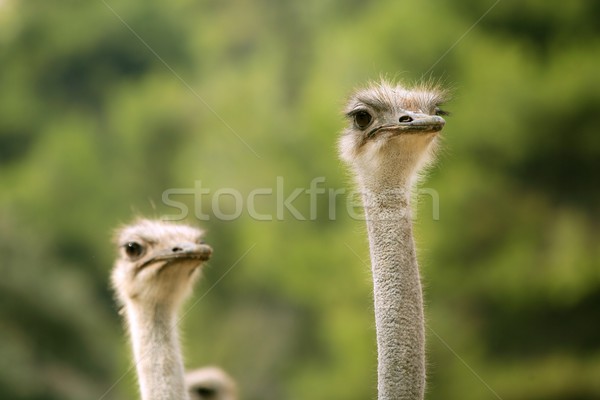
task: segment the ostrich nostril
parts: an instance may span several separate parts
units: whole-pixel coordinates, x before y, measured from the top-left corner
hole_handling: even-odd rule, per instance
[[[402,123],[412,122],[413,120],[414,119],[407,115],[404,115],[399,118],[399,122]]]
[[[182,251],[182,248],[180,247],[173,247],[172,250],[173,253],[180,252]]]

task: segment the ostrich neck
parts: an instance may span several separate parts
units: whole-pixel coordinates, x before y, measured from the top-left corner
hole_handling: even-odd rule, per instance
[[[127,316],[134,354],[142,400],[184,400],[189,398],[185,389],[183,363],[179,346],[178,333],[176,323],[176,313],[167,307],[159,305],[152,307],[137,307],[130,304],[127,308]]]
[[[385,192],[371,190],[363,193],[363,200],[367,222],[374,287],[374,296],[378,353],[378,400],[419,400],[424,399],[425,375],[424,325],[422,292],[412,233],[412,226],[410,206],[410,184],[403,188]]]

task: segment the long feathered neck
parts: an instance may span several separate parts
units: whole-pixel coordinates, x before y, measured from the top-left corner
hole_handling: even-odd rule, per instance
[[[144,307],[128,304],[125,309],[128,326],[131,338],[142,400],[185,400],[189,398],[185,388],[183,362],[179,345],[178,332],[176,321],[176,313],[171,307],[156,305],[149,307]]]
[[[425,376],[424,321],[422,291],[412,232],[410,200],[410,183],[404,183],[393,189],[375,190],[372,185],[363,185],[363,200],[367,222],[374,287],[374,296],[378,353],[378,400],[420,400],[424,398]]]

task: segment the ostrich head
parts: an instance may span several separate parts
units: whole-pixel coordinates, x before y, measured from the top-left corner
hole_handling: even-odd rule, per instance
[[[200,275],[200,266],[211,257],[212,249],[202,239],[203,232],[193,227],[160,221],[140,220],[134,224],[124,227],[117,232],[116,242],[120,251],[112,275],[112,282],[119,298],[125,304],[131,302],[153,306],[161,305],[170,308],[175,307],[190,293],[194,283]]]
[[[350,98],[345,110],[348,123],[339,140],[339,147],[341,158],[352,166],[360,182],[368,187],[371,182],[379,187],[386,186],[395,187],[399,182],[410,183],[412,178],[421,167],[431,161],[438,138],[438,134],[444,126],[445,122],[442,116],[448,114],[439,107],[445,101],[446,92],[432,85],[421,85],[411,89],[381,81],[355,92]]]

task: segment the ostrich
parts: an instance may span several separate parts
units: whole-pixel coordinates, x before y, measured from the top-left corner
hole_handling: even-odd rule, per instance
[[[349,121],[338,142],[340,155],[352,171],[361,192],[367,225],[374,286],[374,302],[378,356],[378,400],[419,400],[424,398],[425,384],[425,340],[422,291],[412,232],[410,200],[412,190],[422,169],[433,161],[439,133],[446,122],[441,116],[447,114],[439,108],[445,99],[445,92],[435,87],[425,85],[410,89],[383,81],[353,93],[345,111]]]
[[[189,392],[190,400],[237,400],[238,398],[236,385],[234,381],[229,375],[219,368],[215,367],[205,367],[203,368],[187,372],[185,376],[185,382]]]
[[[132,344],[142,400],[176,400],[189,399],[185,383],[183,363],[179,345],[177,321],[177,312],[184,299],[190,295],[194,284],[200,276],[200,267],[211,257],[212,248],[203,242],[201,231],[192,227],[159,221],[139,220],[134,224],[120,229],[117,235],[117,242],[120,252],[112,273],[112,283],[118,299],[122,305]]]

